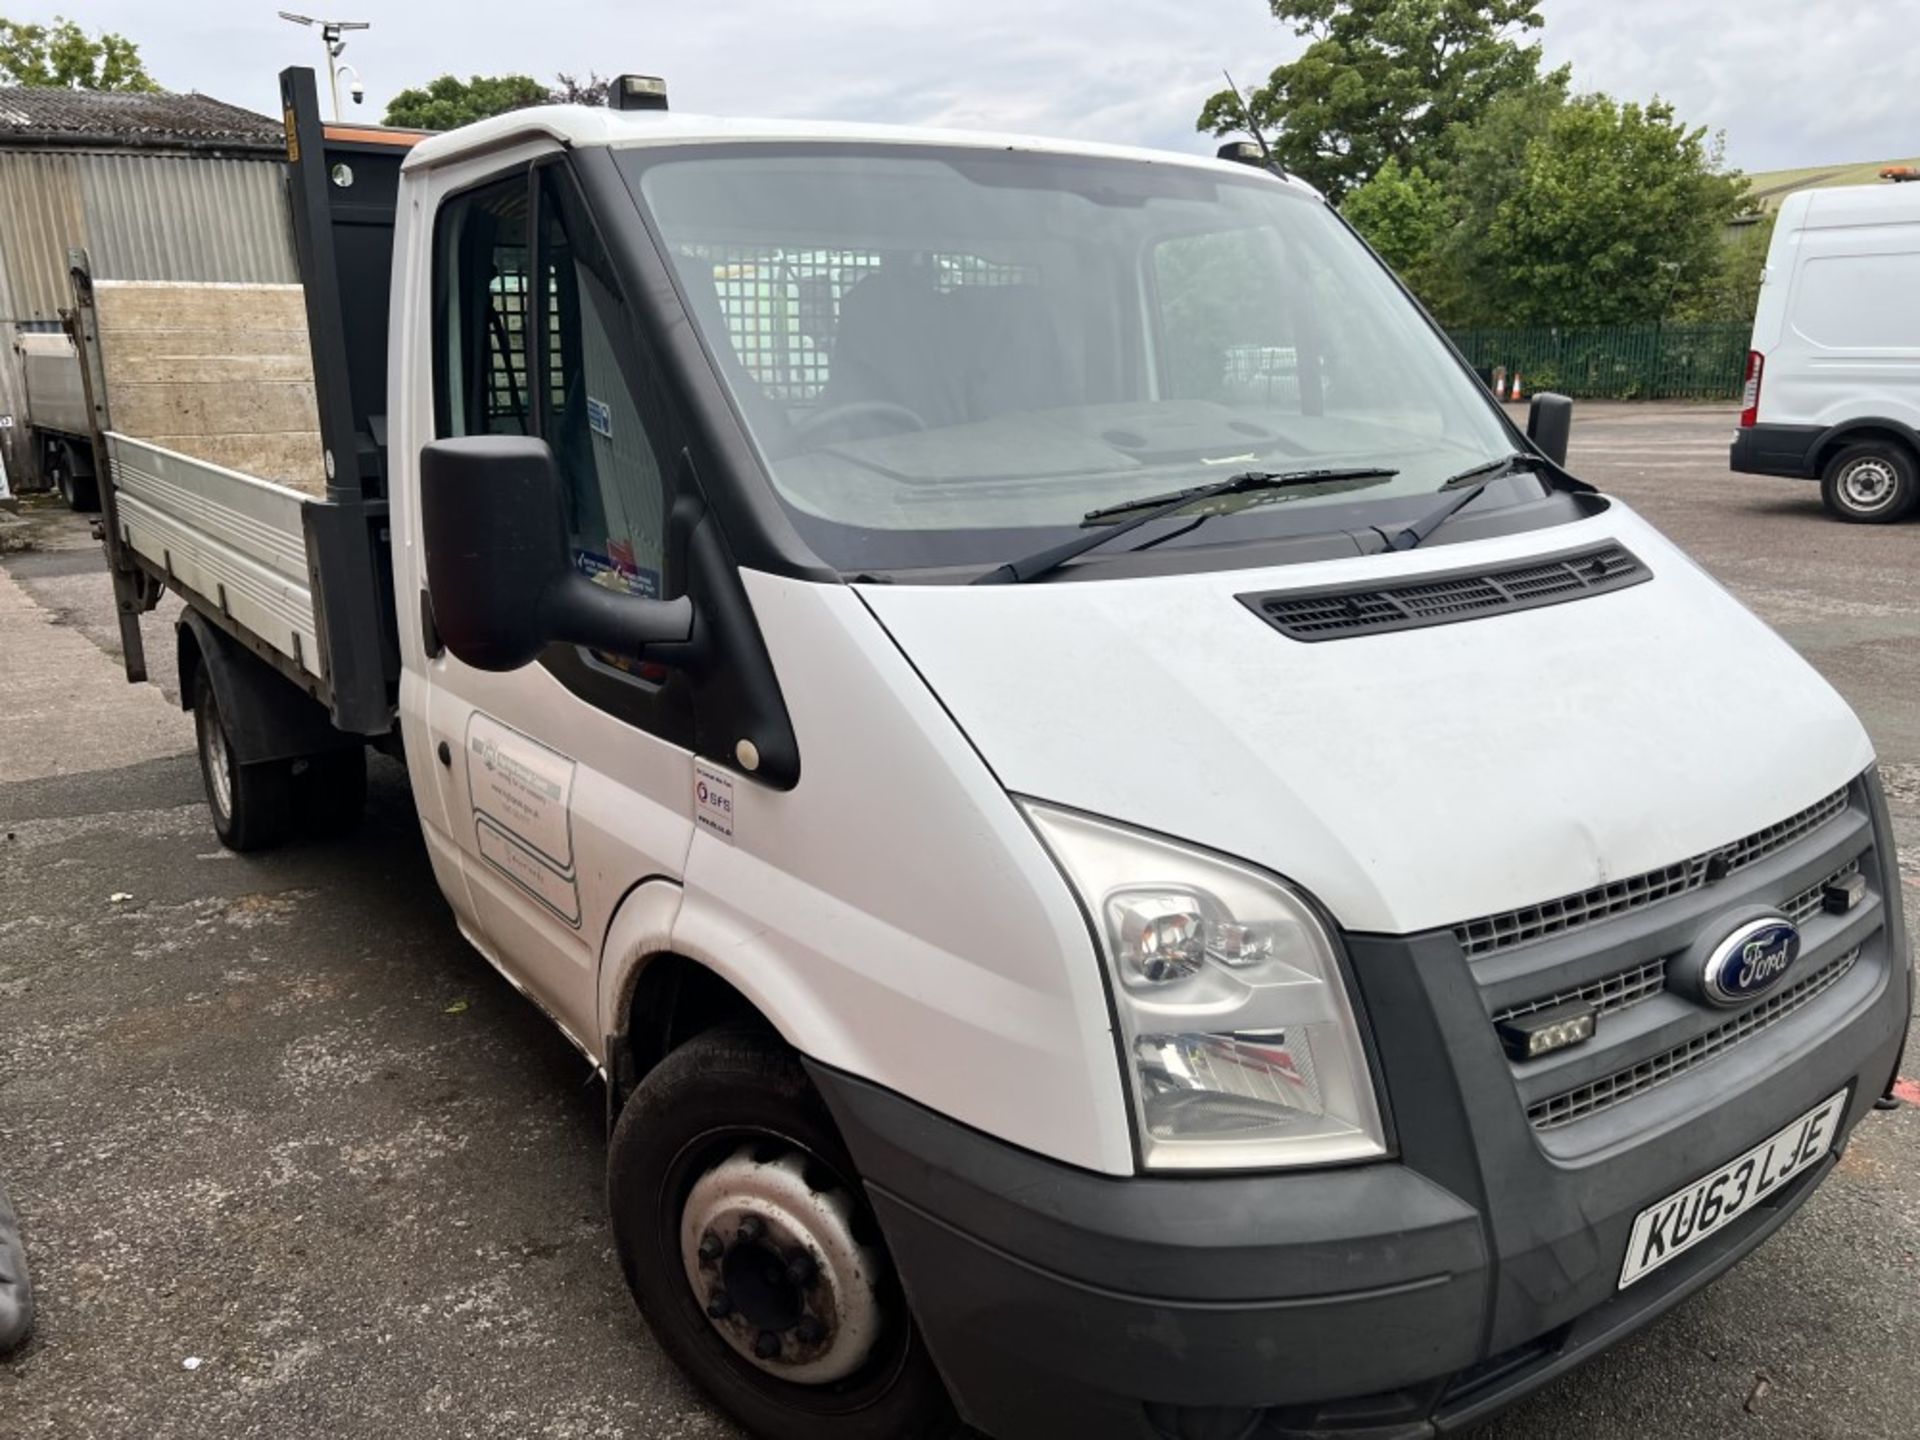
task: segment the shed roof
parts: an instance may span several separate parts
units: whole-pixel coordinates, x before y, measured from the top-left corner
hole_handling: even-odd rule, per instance
[[[112,147],[205,150],[281,150],[284,146],[283,130],[277,121],[201,94],[106,92],[40,87],[0,87],[0,146],[85,144]]]
[[[1920,167],[1920,158],[1908,158],[1860,162],[1842,162],[1793,169],[1747,173],[1751,198],[1763,211],[1776,211],[1786,196],[1799,190],[1843,186],[1882,184],[1881,171],[1889,167]]]

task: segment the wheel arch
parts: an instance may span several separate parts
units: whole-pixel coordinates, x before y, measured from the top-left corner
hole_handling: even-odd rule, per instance
[[[1891,442],[1905,450],[1911,460],[1920,466],[1920,432],[1900,421],[1885,418],[1869,417],[1844,422],[1830,427],[1816,440],[1812,450],[1813,469],[1816,476],[1824,476],[1827,466],[1838,453],[1849,445],[1877,440]]]
[[[332,726],[325,710],[267,666],[247,654],[199,612],[189,607],[176,624],[176,657],[182,709],[191,709],[202,674],[212,687],[236,761],[243,764],[301,757],[363,743],[360,737],[343,734]]]
[[[768,1014],[718,965],[675,946],[674,931],[683,891],[679,882],[667,877],[652,877],[635,885],[622,900],[609,927],[601,965],[599,995],[609,1129],[633,1089],[667,1056],[701,1033],[728,1024],[759,1024],[778,1035],[781,1031]]]
[[[200,675],[205,664],[205,647],[209,642],[208,627],[188,610],[177,621],[175,629],[176,672],[179,689],[179,705],[182,710],[191,711],[194,707]]]

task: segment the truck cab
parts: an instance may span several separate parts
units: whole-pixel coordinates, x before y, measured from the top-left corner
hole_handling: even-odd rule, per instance
[[[662,1345],[750,1432],[785,1437],[1054,1436],[1424,1435],[1472,1423],[1658,1315],[1756,1247],[1808,1197],[1896,1073],[1912,985],[1890,829],[1869,739],[1841,699],[1785,644],[1635,513],[1565,472],[1564,433],[1519,434],[1431,322],[1315,192],[1287,176],[1226,161],[999,135],[685,117],[623,80],[623,108],[523,110],[415,144],[400,167],[384,433],[397,731],[435,874],[465,936],[569,1036],[607,1081],[610,1221],[626,1277]],[[227,748],[209,762],[209,791],[275,759]]]

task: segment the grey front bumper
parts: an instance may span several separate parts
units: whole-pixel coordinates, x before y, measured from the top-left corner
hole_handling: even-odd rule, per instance
[[[1002,1440],[1071,1434],[1187,1440],[1314,1435],[1425,1436],[1468,1425],[1589,1358],[1712,1280],[1771,1234],[1830,1172],[1840,1149],[1721,1231],[1621,1292],[1617,1284],[1634,1217],[1843,1089],[1849,1094],[1838,1145],[1885,1091],[1901,1056],[1912,983],[1884,803],[1871,774],[1850,785],[1844,810],[1726,880],[1529,951],[1524,964],[1468,961],[1454,933],[1346,937],[1352,977],[1371,1032],[1396,1143],[1392,1162],[1286,1174],[1110,1178],[1059,1165],[958,1125],[887,1091],[819,1066],[812,1070],[861,1171],[931,1352],[969,1423]],[[1561,1128],[1543,1128],[1532,1075],[1505,1057],[1489,1016],[1542,955],[1554,985],[1574,963],[1595,974],[1637,964],[1755,893],[1791,893],[1850,856],[1872,873],[1875,909],[1819,930],[1815,954],[1858,943],[1861,957],[1807,1004],[1651,1092]],[[1614,1031],[1581,1066],[1635,1065],[1654,1047],[1709,1033],[1725,1014],[1690,1014],[1678,999]]]

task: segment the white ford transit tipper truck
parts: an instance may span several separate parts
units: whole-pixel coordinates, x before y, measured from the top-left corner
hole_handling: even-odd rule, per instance
[[[177,640],[217,830],[237,849],[266,844],[299,806],[350,822],[366,742],[404,756],[435,873],[464,935],[572,1038],[607,1082],[611,1226],[634,1294],[665,1348],[756,1435],[851,1440],[950,1435],[962,1421],[996,1437],[1422,1436],[1470,1423],[1599,1351],[1716,1277],[1779,1227],[1818,1185],[1896,1073],[1912,985],[1891,836],[1870,742],[1844,703],[1792,650],[1635,514],[1566,474],[1563,401],[1523,437],[1387,271],[1307,186],[1230,162],[994,135],[678,117],[648,81],[618,81],[615,109],[529,109],[416,144],[321,127],[302,70],[284,75],[324,484],[282,485],[101,426],[106,534],[127,615],[169,586],[189,601]],[[96,410],[128,356],[209,351],[165,302],[92,288],[77,263],[77,327]]]
[[[1729,457],[1733,471],[1820,480],[1823,504],[1836,518],[1857,523],[1894,523],[1920,507],[1920,184],[1839,187],[1798,192],[1783,200],[1769,247],[1748,354],[1742,412]]]

